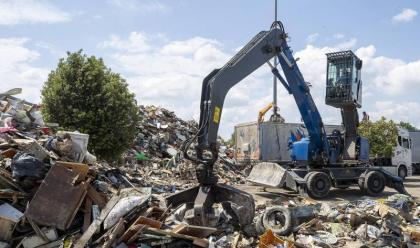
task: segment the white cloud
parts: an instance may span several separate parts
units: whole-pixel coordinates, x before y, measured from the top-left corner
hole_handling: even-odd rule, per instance
[[[345,50],[352,49],[357,43],[357,39],[355,38],[351,38],[350,40],[342,42],[333,47],[338,50]]]
[[[307,43],[311,44],[311,43],[315,42],[319,35],[319,33],[313,33],[309,35],[306,40],[307,42]]]
[[[417,127],[420,127],[420,119],[417,117],[420,116],[420,102],[408,101],[397,102],[392,100],[390,101],[378,101],[374,103],[374,107],[369,114],[375,120],[376,120],[384,116],[390,119],[396,120],[397,122],[402,121],[411,123]]]
[[[381,56],[375,56],[376,50],[374,46],[370,44],[370,46],[359,48],[355,53],[364,61],[363,72],[364,74],[372,84],[388,97],[391,96],[395,97],[400,96],[407,96],[408,92],[418,91],[420,88],[420,60],[406,62],[400,59]]]
[[[342,39],[346,36],[344,34],[340,33],[336,33],[336,35],[335,33],[333,37],[336,39]]]
[[[47,78],[49,70],[31,65],[41,56],[38,52],[29,49],[25,47],[28,40],[23,38],[0,38],[0,54],[3,54],[0,58],[0,72],[1,92],[8,90],[10,88],[19,87],[23,88],[22,94],[17,96],[33,102],[39,102],[40,98],[40,91],[42,84]]]
[[[13,25],[21,23],[50,23],[61,22],[66,21],[70,19],[70,14],[67,13],[55,7],[44,1],[28,0],[2,0],[0,3],[0,25]]]
[[[125,9],[126,10],[138,11],[149,12],[166,12],[169,10],[169,6],[157,0],[108,0],[108,2],[114,6]]]
[[[150,50],[150,45],[148,39],[144,33],[138,32],[131,32],[127,41],[123,40],[118,36],[114,35],[111,35],[109,40],[100,43],[98,47],[105,48],[110,48],[120,50],[126,50],[137,53],[138,52],[142,52]]]
[[[417,11],[409,8],[405,8],[398,14],[394,16],[393,15],[392,21],[395,22],[409,22],[413,20],[417,15],[418,14]]]
[[[139,103],[159,105],[173,110],[180,116],[187,119],[193,118],[197,120],[199,115],[199,102],[202,81],[204,77],[214,69],[223,66],[236,51],[222,49],[222,44],[215,40],[202,37],[194,37],[185,40],[169,41],[166,37],[134,32],[134,34],[141,34],[140,44],[148,49],[140,49],[136,44],[137,40],[132,38],[133,32],[126,38],[114,36],[101,44],[108,54],[114,70],[122,73],[128,80],[131,89],[136,93]],[[341,124],[340,110],[325,105],[325,83],[326,53],[352,48],[363,61],[362,78],[364,82],[363,89],[363,107],[373,118],[383,115],[389,118],[395,117],[405,121],[403,114],[395,115],[396,111],[400,111],[404,108],[400,106],[391,112],[392,107],[387,107],[387,111],[381,111],[377,101],[385,99],[389,99],[394,103],[399,101],[402,106],[417,107],[409,102],[416,102],[402,98],[397,94],[411,92],[415,95],[420,89],[418,68],[420,61],[406,62],[402,60],[376,55],[376,50],[373,45],[362,47],[356,50],[357,38],[352,38],[331,46],[319,47],[309,44],[303,49],[295,53],[295,57],[301,59],[297,62],[306,81],[312,84],[311,93],[325,123],[330,124]],[[259,110],[272,101],[272,76],[268,67],[263,66],[231,89],[226,98],[221,121],[220,134],[224,137],[229,137],[235,124],[251,121],[255,121]],[[289,122],[299,122],[301,118],[293,97],[288,94],[279,82],[278,101],[281,115]],[[415,124],[415,114],[407,116]]]

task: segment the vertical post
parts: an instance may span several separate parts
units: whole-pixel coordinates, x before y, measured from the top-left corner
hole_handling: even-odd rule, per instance
[[[273,115],[275,119],[277,115],[277,78],[274,74],[273,77]],[[275,21],[277,21],[277,0],[275,0]],[[276,69],[277,67],[277,56],[274,56],[274,62],[273,64]]]

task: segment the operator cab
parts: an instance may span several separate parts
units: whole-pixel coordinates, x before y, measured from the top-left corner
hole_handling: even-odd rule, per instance
[[[345,131],[343,136],[329,136],[329,142],[337,156],[330,155],[331,158],[337,157],[336,161],[342,160],[358,160],[363,161],[368,160],[369,145],[367,139],[359,136],[357,130],[359,123],[359,118],[357,110],[362,104],[362,85],[361,74],[362,62],[351,50],[331,53],[326,54],[327,58],[326,93],[325,102],[328,105],[341,109],[342,121]]]
[[[327,53],[327,76],[326,99],[326,104],[339,108],[347,106],[352,106],[361,107],[362,101],[362,86],[361,75],[362,61],[351,51],[340,51],[342,52]]]

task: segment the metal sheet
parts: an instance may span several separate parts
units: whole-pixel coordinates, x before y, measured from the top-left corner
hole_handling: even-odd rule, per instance
[[[420,131],[410,131],[409,134],[409,136],[412,142],[412,148],[411,146],[412,154],[412,163],[420,163]]]
[[[47,226],[53,226],[61,230],[68,228],[72,221],[83,200],[86,193],[87,183],[83,182],[76,184],[80,175],[77,171],[65,167],[61,165],[56,165],[51,168],[29,205],[25,215],[26,215],[34,221],[39,224]]]
[[[235,148],[234,155],[235,159],[239,162],[244,162],[248,161],[259,160],[259,147],[258,130],[258,126],[256,122],[247,123],[241,124],[235,126],[235,131],[234,135],[235,139]]]
[[[305,135],[307,135],[307,131],[301,123],[286,123],[264,122],[259,125],[259,144],[260,160],[263,161],[273,162],[286,161],[291,161],[288,146],[291,131],[295,132],[298,129],[302,130]],[[325,125],[325,129],[328,135],[335,129],[343,130],[342,126],[338,125]]]

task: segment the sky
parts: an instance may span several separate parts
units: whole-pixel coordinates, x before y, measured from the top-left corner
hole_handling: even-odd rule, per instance
[[[194,119],[198,121],[201,84],[204,77],[214,69],[222,67],[235,53],[260,31],[269,29],[274,17],[274,0],[211,0],[89,0],[57,1],[39,0],[0,0],[0,92],[16,87],[23,87],[23,92],[19,97],[32,102],[41,102],[40,91],[50,71],[55,69],[59,59],[66,56],[66,52],[82,49],[87,54],[103,58],[107,66],[124,77],[129,84],[129,89],[135,93],[139,104],[151,104],[168,108],[184,119]],[[278,18],[282,21],[289,36],[289,44],[306,81],[312,83],[311,92],[325,124],[341,124],[340,110],[324,104],[325,90],[326,53],[351,49],[363,60],[362,76],[363,84],[363,105],[360,111],[366,111],[374,121],[382,116],[397,121],[407,121],[420,128],[420,16],[420,1],[345,0],[278,0]],[[263,66],[231,89],[227,96],[220,125],[221,137],[229,138],[235,124],[257,120],[258,111],[272,101],[272,76],[268,66]],[[299,122],[301,118],[293,98],[278,84],[278,103],[281,115],[289,122]]]

